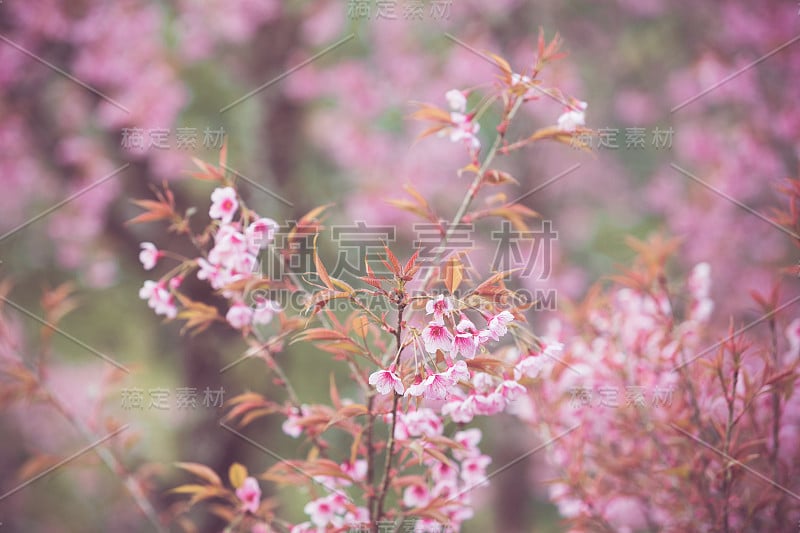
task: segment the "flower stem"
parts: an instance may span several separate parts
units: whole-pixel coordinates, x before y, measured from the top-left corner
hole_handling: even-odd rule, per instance
[[[381,487],[377,499],[375,511],[372,517],[372,530],[378,532],[378,526],[383,516],[383,507],[389,484],[391,467],[393,459],[395,442],[395,434],[397,423],[397,414],[400,395],[395,392],[393,397],[391,426],[387,444],[387,452]],[[403,319],[406,303],[404,299],[398,303],[398,318],[395,333],[397,348],[397,354],[393,363],[398,365],[402,351],[402,341],[401,336]]]
[[[724,458],[728,456],[730,448],[734,421],[734,412],[739,373],[739,354],[734,351],[734,364],[730,395],[727,399],[728,409],[728,414],[725,431],[725,437],[723,450]],[[730,507],[730,495],[732,483],[732,465],[726,460],[723,484],[724,503],[723,504],[723,529],[725,533],[729,533],[730,529],[729,521]]]
[[[518,110],[523,102],[523,98],[516,98],[509,111],[501,123],[502,128],[499,128],[498,133],[491,147],[479,169],[452,220],[449,224],[443,237],[441,242],[440,249],[437,253],[433,261],[434,264],[441,259],[446,245],[477,195],[484,174],[492,163],[504,139],[507,126],[516,114]],[[422,282],[423,288],[430,280],[433,270],[429,269]]]

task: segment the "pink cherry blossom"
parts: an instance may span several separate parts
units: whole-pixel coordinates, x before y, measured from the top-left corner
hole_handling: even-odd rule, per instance
[[[293,438],[297,438],[303,433],[303,426],[298,423],[298,421],[309,413],[308,409],[305,405],[300,408],[301,413],[299,414],[294,410],[288,414],[287,418],[282,425],[282,431]]]
[[[367,470],[367,461],[363,460],[357,460],[352,464],[346,461],[340,465],[342,472],[355,481],[362,481],[366,478]]]
[[[551,500],[555,502],[559,510],[559,513],[566,518],[574,518],[586,509],[586,504],[580,500],[569,496],[571,492],[569,487],[563,483],[554,483],[548,489]]]
[[[445,404],[442,408],[442,414],[451,417],[454,422],[459,423],[468,423],[472,421],[475,415],[475,395],[470,395],[465,398],[452,400]]]
[[[456,333],[453,340],[452,353],[455,357],[460,354],[467,359],[473,359],[475,356],[480,343],[479,333],[474,324],[462,314],[462,318],[456,326]]]
[[[478,394],[474,395],[475,413],[486,416],[493,415],[502,412],[506,406],[506,401],[503,395],[496,391],[494,391],[488,394]]]
[[[555,359],[559,357],[562,353],[564,348],[564,343],[558,342],[545,338],[542,342],[542,355],[546,357],[551,359]]]
[[[618,496],[611,499],[606,505],[604,512],[604,517],[607,522],[618,531],[625,531],[629,532],[645,530],[648,526],[647,513],[647,506],[646,502],[634,497],[624,496]]]
[[[231,326],[236,329],[243,329],[251,324],[253,317],[253,310],[248,306],[241,302],[235,302],[229,309],[226,315],[226,319]]]
[[[434,300],[428,300],[426,304],[426,314],[434,314],[434,320],[441,322],[443,319],[444,315],[451,313],[453,309],[451,299],[441,294]]]
[[[457,432],[453,436],[453,440],[463,447],[463,449],[454,449],[454,457],[460,460],[481,455],[478,446],[482,438],[482,433],[480,429],[476,428],[471,428],[469,429]]]
[[[423,435],[431,437],[441,435],[444,427],[442,420],[434,411],[428,408],[421,408],[404,415],[398,420],[402,422],[409,437],[418,437]]]
[[[311,520],[317,527],[322,528],[326,527],[334,518],[338,507],[331,500],[329,497],[314,500],[306,504],[303,511],[309,516]]]
[[[215,245],[209,252],[208,258],[211,263],[229,267],[234,263],[238,262],[239,258],[244,255],[249,255],[247,239],[238,229],[238,225],[224,224],[219,229],[215,235]]]
[[[411,396],[418,397],[422,396],[425,392],[427,388],[422,377],[418,375],[414,378],[414,382],[405,390],[404,396]]]
[[[403,506],[410,508],[421,508],[426,506],[430,501],[430,494],[428,488],[421,484],[408,485],[403,494]]]
[[[526,75],[522,75],[515,72],[511,74],[511,86],[522,85],[526,85],[532,81],[530,77]]]
[[[140,299],[148,300],[152,297],[157,287],[159,287],[159,283],[151,280],[147,280],[140,289],[139,294]]]
[[[432,374],[423,380],[422,384],[424,388],[423,397],[434,400],[442,400],[446,399],[454,382],[446,373],[435,373],[437,374]]]
[[[466,458],[461,464],[461,470],[460,475],[462,480],[470,487],[483,484],[487,482],[486,469],[491,462],[491,458],[485,455],[478,455],[478,456]]]
[[[152,242],[143,242],[140,244],[141,250],[139,255],[139,259],[145,270],[150,270],[154,268],[162,254]]]
[[[207,259],[197,258],[198,272],[198,279],[207,280],[213,289],[223,289],[229,284],[250,278],[255,274],[255,268],[258,264],[257,256],[249,252],[245,236],[240,232],[238,223],[221,224],[214,236],[215,246],[209,251]],[[227,299],[237,296],[234,291],[224,289],[223,294]]]
[[[257,265],[257,258],[251,254],[245,253],[234,258],[230,263],[230,272],[233,279],[240,279],[252,276],[255,272],[255,268]]]
[[[535,96],[537,92],[534,88],[530,87],[532,80],[529,76],[520,74],[515,72],[511,74],[511,86],[516,88],[517,86],[524,87],[528,87],[523,96],[524,99],[529,99]]]
[[[478,428],[472,428],[456,432],[453,436],[453,440],[464,447],[466,455],[463,457],[469,457],[477,455],[481,451],[477,448],[482,439],[482,431]]]
[[[236,496],[241,500],[243,509],[251,513],[255,513],[260,505],[261,491],[257,480],[252,477],[247,477],[239,488],[236,489]]]
[[[454,384],[463,381],[470,381],[470,373],[465,361],[460,360],[457,361],[444,372],[444,376]]]
[[[480,332],[480,336],[484,341],[490,339],[497,341],[508,332],[507,325],[515,319],[509,311],[502,311],[488,320],[488,329]]]
[[[543,370],[548,364],[550,362],[544,354],[540,354],[538,355],[531,355],[523,358],[514,366],[514,378],[518,381],[524,377],[534,378],[538,377]]]
[[[514,401],[527,393],[527,389],[514,380],[504,380],[497,386],[496,393],[500,394],[505,399],[506,403]]]
[[[438,482],[454,482],[458,476],[458,472],[456,468],[447,462],[435,461],[431,466],[430,470],[432,478],[437,481],[437,487],[433,490],[434,495],[439,496],[437,488],[439,490]]]
[[[468,498],[470,492],[463,492],[458,498],[460,505],[455,505],[449,508],[448,517],[451,522],[459,524],[463,521],[468,520],[474,517],[474,511]]]
[[[455,502],[459,497],[459,471],[454,467],[449,467],[448,465],[446,472],[447,472],[447,476],[437,480],[431,492],[433,497],[451,499],[452,497]],[[432,472],[437,469],[435,467]]]
[[[692,298],[690,305],[689,314],[689,319],[699,322],[705,322],[709,319],[714,308],[714,303],[709,296],[711,283],[711,266],[707,263],[703,262],[696,265],[693,269],[687,281],[687,287]]]
[[[474,121],[470,115],[466,115],[458,112],[452,112],[450,115],[452,125],[446,130],[449,135],[450,142],[462,142],[470,149],[476,152],[480,147],[480,141],[477,136],[480,129],[480,124]]]
[[[689,313],[690,319],[700,322],[706,322],[710,318],[714,308],[714,302],[708,298],[704,298],[704,299],[692,302]]]
[[[422,332],[422,338],[425,345],[425,349],[430,353],[436,353],[437,349],[448,353],[452,347],[453,339],[453,335],[442,321],[431,321]]]
[[[220,276],[220,268],[217,266],[212,264],[206,259],[201,257],[196,259],[197,266],[199,266],[197,276],[199,280],[207,280],[213,286],[215,285],[214,280]]]
[[[414,524],[414,533],[440,533],[442,530],[442,524],[435,520],[431,518],[424,518],[422,519],[418,519]]]
[[[557,125],[563,131],[575,131],[580,126],[585,126],[585,112],[587,105],[585,102],[577,101],[574,105],[567,107],[564,113],[558,117]]]
[[[711,268],[709,264],[704,262],[695,265],[687,281],[687,287],[691,295],[695,299],[700,300],[708,297],[710,292],[711,280]]]
[[[230,223],[239,205],[235,190],[232,187],[216,188],[211,195],[212,204],[209,210],[209,217],[220,220],[225,223]]]
[[[391,365],[389,369],[385,370],[380,370],[372,373],[369,377],[369,384],[375,386],[377,391],[383,395],[390,394],[393,389],[396,394],[403,394],[405,389],[401,380],[397,374],[395,365]]]
[[[460,113],[464,113],[466,109],[467,100],[466,96],[463,91],[455,89],[450,89],[445,95],[448,105],[452,111]]]
[[[468,319],[466,315],[462,314],[458,323],[456,326],[456,331],[459,333],[470,333],[477,336],[478,331],[476,327],[472,321]]]
[[[174,297],[163,284],[148,280],[144,282],[143,286],[139,292],[139,298],[148,300],[148,306],[153,309],[157,315],[164,315],[170,319],[177,317],[177,309]]]
[[[476,391],[480,393],[487,393],[495,388],[496,384],[496,378],[495,378],[489,374],[482,372],[477,372],[472,378],[472,383]]]
[[[369,522],[369,510],[365,507],[356,507],[354,512],[348,511],[344,517],[344,524],[349,526],[350,530],[362,527],[364,524]]]
[[[260,249],[266,248],[269,244],[273,242],[274,237],[279,228],[278,223],[269,218],[260,218],[249,225],[245,231],[245,235],[247,239],[248,249],[251,253],[255,253]]]

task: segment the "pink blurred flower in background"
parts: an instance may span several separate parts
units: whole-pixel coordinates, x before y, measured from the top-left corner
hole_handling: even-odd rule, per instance
[[[257,480],[252,477],[247,477],[239,488],[236,489],[236,496],[241,500],[243,509],[251,513],[255,513],[257,511],[260,504],[261,496],[261,490]]]

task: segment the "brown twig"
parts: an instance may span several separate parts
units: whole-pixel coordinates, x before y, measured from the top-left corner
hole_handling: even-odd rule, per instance
[[[397,414],[400,395],[395,392],[393,397],[392,414],[392,420],[387,445],[387,453],[381,486],[378,494],[375,511],[372,522],[372,527],[373,531],[378,531],[378,524],[381,520],[383,516],[383,507],[390,480],[390,474],[394,451],[395,441],[395,434],[397,423]],[[401,337],[404,311],[407,305],[403,294],[401,294],[401,299],[398,304],[398,317],[395,335],[397,348],[397,354],[394,361],[395,366],[399,362],[403,347]]]

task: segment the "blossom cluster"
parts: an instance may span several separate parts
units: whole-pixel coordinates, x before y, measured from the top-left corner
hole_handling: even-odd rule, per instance
[[[380,510],[390,491],[410,516],[416,516],[416,531],[437,530],[443,519],[455,530],[474,514],[473,490],[486,484],[490,458],[477,448],[482,434],[476,429],[464,429],[447,438],[444,431],[447,418],[461,425],[480,415],[492,415],[508,410],[520,396],[526,395],[526,383],[539,374],[549,358],[560,352],[561,344],[524,340],[518,309],[489,306],[487,311],[476,311],[454,296],[443,294],[423,296],[425,306],[409,305],[403,284],[420,273],[416,254],[403,268],[387,248],[389,278],[365,278],[376,289],[371,296],[386,298],[391,294],[379,287],[388,282],[398,283],[399,323],[394,330],[398,342],[396,358],[387,368],[355,378],[375,388],[364,392],[375,407],[360,406],[357,399],[341,398],[333,402],[340,414],[326,406],[301,404],[290,391],[290,403],[282,405],[262,397],[245,394],[230,400],[233,406],[228,417],[255,420],[248,412],[257,409],[259,417],[278,411],[287,416],[282,425],[283,432],[296,439],[304,437],[325,449],[324,429],[337,424],[358,435],[362,430],[348,419],[366,415],[390,428],[390,450],[397,445],[397,465],[387,468],[380,497],[375,495],[366,471],[374,469],[375,449],[357,445],[355,455],[341,462],[309,463],[304,467],[322,472],[312,478],[327,489],[327,495],[311,499],[304,507],[308,520],[292,527],[293,531],[324,531],[398,515],[392,510]],[[139,204],[148,209],[138,220],[171,219],[175,231],[187,233],[196,244],[209,243],[201,257],[183,257],[149,242],[141,243],[139,258],[145,270],[154,270],[166,259],[179,263],[158,281],[147,280],[139,294],[152,309],[170,319],[184,318],[200,330],[219,318],[214,308],[192,301],[180,293],[182,281],[192,272],[230,303],[224,322],[251,338],[253,325],[267,324],[280,307],[268,300],[253,310],[244,304],[247,287],[264,282],[253,272],[260,251],[271,244],[278,224],[248,209],[232,185],[214,188],[208,212],[210,222],[203,234],[195,236],[176,214],[169,191],[159,196],[159,202],[143,201]],[[226,493],[227,498],[239,501],[233,513],[267,519],[272,515],[264,510],[257,478],[236,476],[235,493]],[[304,329],[295,322],[295,335],[318,340],[337,340],[333,347],[319,346],[348,357],[362,349],[357,343],[343,353],[338,351],[352,339],[332,329]],[[343,280],[333,280],[317,258],[318,275],[327,288],[309,300],[316,310],[333,295],[329,289],[350,287]],[[511,333],[518,347],[495,351],[494,346]],[[260,477],[281,483],[286,482],[286,471],[268,471]],[[377,328],[393,329],[367,309]],[[220,489],[188,486],[180,491],[214,492]],[[480,329],[467,315],[474,313],[484,325]],[[352,501],[372,492],[362,506]],[[345,491],[359,489],[349,497]]]
[[[451,457],[428,457],[422,462],[426,475],[407,475],[401,499],[402,506],[409,511],[426,508],[433,504],[442,517],[446,517],[448,530],[458,530],[462,522],[473,516],[474,490],[488,484],[487,468],[491,462],[491,458],[481,452],[478,446],[483,436],[479,429],[473,428],[454,433],[452,440],[459,446],[453,450]],[[291,529],[292,533],[308,533],[343,527],[355,528],[362,524],[369,524],[368,510],[362,506],[356,506],[345,491],[355,483],[365,483],[367,472],[367,460],[358,460],[353,463],[346,461],[338,465],[339,472],[335,475],[324,475],[314,476],[314,481],[330,493],[306,503],[304,510],[309,520],[295,525]],[[420,408],[406,413],[399,413],[396,438],[401,445],[412,445],[413,441],[420,443],[444,437],[444,423],[432,409]],[[442,524],[433,518],[420,518],[414,525],[413,530],[418,532],[441,531]],[[247,508],[250,504],[248,498],[252,493],[240,495],[243,507]]]
[[[238,330],[275,373],[286,395],[283,401],[257,393],[244,393],[230,400],[226,420],[245,426],[275,413],[285,417],[281,426],[286,435],[310,443],[315,451],[306,460],[277,463],[258,478],[307,490],[310,499],[303,509],[308,520],[292,526],[292,531],[328,531],[367,522],[372,530],[385,519],[415,518],[415,531],[437,531],[443,523],[456,530],[474,514],[473,490],[486,485],[491,458],[480,450],[481,431],[463,427],[476,417],[516,413],[533,383],[561,354],[562,344],[551,338],[539,339],[526,327],[528,303],[505,285],[508,272],[497,272],[482,282],[467,275],[469,260],[453,254],[434,255],[423,275],[420,248],[403,264],[385,244],[377,275],[370,256],[362,258],[367,275],[340,280],[329,272],[317,250],[318,226],[313,221],[325,207],[314,209],[297,223],[315,236],[312,252],[316,272],[308,292],[302,289],[303,281],[291,272],[284,272],[285,279],[256,280],[252,273],[261,248],[272,241],[278,224],[247,209],[223,170],[200,162],[201,178],[222,183],[211,195],[210,224],[203,235],[193,235],[182,215],[177,215],[168,193],[158,203],[139,201],[148,210],[139,220],[169,219],[176,231],[188,234],[196,244],[208,241],[210,248],[202,257],[183,259],[177,270],[180,277],[193,270],[231,304],[225,316],[227,324]],[[517,80],[503,58],[494,59],[506,75],[494,86],[486,103],[502,102],[502,122],[492,146],[484,152],[478,136],[478,117],[487,106],[468,112],[468,98],[474,90],[450,90],[446,95],[449,111],[423,105],[413,118],[434,123],[422,136],[438,133],[466,146],[473,162],[466,170],[474,175],[463,204],[468,207],[480,189],[516,182],[511,175],[492,168],[495,158],[545,138],[568,144],[572,133],[565,127],[550,126],[510,145],[504,135],[519,106],[534,99],[536,71],[557,55],[558,39],[547,45],[541,37],[537,64],[525,78]],[[277,360],[283,336],[296,341],[311,341],[317,349],[348,363],[349,376],[361,389],[343,396],[332,376],[329,404],[302,402]],[[250,327],[261,322],[259,311],[252,312],[244,303],[247,287],[280,284],[304,294],[303,321],[287,315],[278,334],[266,340]],[[277,520],[272,508],[263,500],[258,504],[258,487],[238,473],[231,477],[237,505],[225,509],[231,523]],[[488,213],[460,212],[451,226],[456,227],[467,217],[497,217],[527,231],[526,221],[539,215],[524,206],[510,204]],[[215,308],[175,295],[186,309],[177,315],[199,329],[216,319]],[[144,294],[155,311],[175,315],[164,285],[150,281]],[[353,437],[349,455],[332,447],[328,431],[334,427]],[[153,244],[142,244],[142,265],[153,267],[162,255]],[[433,222],[431,207],[418,195],[413,195],[421,208],[407,209]],[[570,107],[572,125],[577,128],[586,106],[578,102]],[[332,302],[346,302],[344,317],[333,314]],[[178,489],[201,493],[219,490],[189,486]],[[444,430],[449,421],[459,425],[454,432]],[[457,291],[462,284],[471,288],[465,293]],[[385,440],[376,436],[388,430]]]
[[[466,113],[467,99],[467,95],[462,91],[455,89],[451,89],[445,95],[450,111],[449,117],[450,121],[450,126],[440,132],[441,136],[447,133],[451,142],[461,142],[471,150],[476,151],[480,149],[481,144],[477,135],[480,130],[480,125],[475,119],[475,113]]]
[[[797,416],[800,393],[794,385],[800,352],[799,318],[778,329],[778,320],[773,318],[774,337],[732,330],[718,343],[708,336],[715,303],[710,298],[712,272],[707,262],[693,267],[679,295],[668,293],[660,282],[614,287],[591,303],[582,323],[552,322],[549,333],[566,339],[562,363],[549,369],[531,401],[549,405],[529,418],[533,426],[546,435],[562,435],[547,455],[556,475],[549,494],[575,532],[602,530],[641,532],[649,529],[713,531],[740,530],[758,523],[765,529],[780,530],[800,519],[790,503],[791,491],[797,491],[797,462],[793,457],[798,448],[799,422]],[[621,388],[634,383],[670,393],[670,400],[653,409],[643,403],[630,409],[575,409],[570,392],[582,387]]]
[[[214,244],[205,256],[186,261],[186,265],[197,270],[197,278],[206,282],[232,303],[224,317],[232,327],[241,330],[252,326],[269,324],[281,308],[277,302],[258,296],[254,308],[245,303],[246,294],[241,284],[258,277],[257,269],[260,251],[272,243],[278,225],[273,219],[261,217],[251,211],[234,221],[241,204],[233,187],[219,187],[212,192],[208,214],[213,222],[212,236]],[[186,268],[181,273],[166,280],[155,281],[146,280],[139,294],[156,313],[171,319],[177,317],[177,306],[175,293],[184,279]],[[139,259],[145,271],[153,269],[165,254],[152,243],[145,242],[141,244]]]
[[[488,343],[498,341],[507,334],[515,316],[507,310],[486,317],[486,327],[479,330],[454,303],[450,296],[440,295],[428,299],[424,308],[428,323],[422,331],[409,330],[410,354],[385,369],[373,372],[367,380],[381,398],[394,396],[408,400],[404,407],[383,417],[386,424],[394,427],[394,437],[398,444],[409,449],[435,449],[437,440],[443,438],[447,417],[460,425],[470,422],[477,415],[493,415],[504,411],[527,392],[525,384],[537,376],[561,350],[561,343],[544,344],[524,355],[515,349],[507,350],[507,357],[495,361],[506,370],[500,374],[482,366],[482,361],[493,360],[487,349]],[[446,518],[449,527],[458,530],[462,522],[474,516],[472,490],[487,484],[486,469],[492,460],[477,447],[482,437],[480,430],[473,428],[455,432],[453,438],[452,458],[433,454],[422,460],[426,476],[413,476],[402,492],[402,504],[409,509],[423,509],[431,505]],[[336,491],[305,506],[310,521],[296,525],[291,531],[302,532],[367,522],[364,507],[351,509],[346,498]],[[287,435],[297,439],[312,430],[309,421],[320,415],[312,406],[304,405],[296,410],[290,410],[282,428]],[[353,467],[347,461],[339,466],[342,473],[355,482],[363,481],[366,460],[358,460]],[[440,521],[432,517],[420,517],[414,531],[440,531]],[[346,487],[351,483],[335,476],[323,476],[315,479],[329,487]],[[443,360],[444,370],[440,370],[436,360]]]
[[[394,364],[387,369],[373,372],[368,381],[379,393],[384,395],[394,393],[409,397],[442,402],[441,413],[458,423],[468,423],[477,415],[493,415],[501,412],[527,390],[519,382],[526,378],[535,378],[561,349],[561,343],[553,343],[523,355],[516,353],[508,358],[508,370],[500,376],[477,370],[470,370],[466,361],[474,360],[479,350],[489,341],[499,341],[508,331],[508,324],[514,320],[513,314],[505,310],[487,318],[487,326],[480,331],[462,311],[457,321],[452,300],[442,294],[426,303],[426,312],[434,317],[419,335],[412,334],[413,355],[400,362],[413,366],[407,373],[407,387]],[[441,370],[433,358],[439,351],[443,354],[447,369]],[[465,387],[456,386],[463,383]]]

